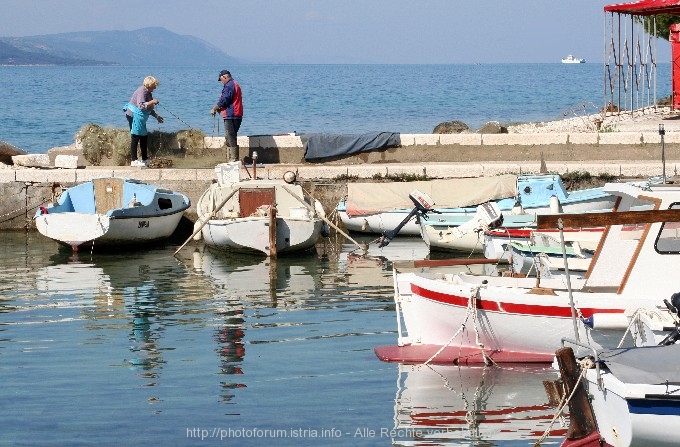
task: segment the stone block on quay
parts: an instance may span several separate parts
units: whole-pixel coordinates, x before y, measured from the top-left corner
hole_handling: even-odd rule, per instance
[[[76,170],[76,181],[79,183],[90,181],[94,179],[101,178],[109,178],[114,176],[114,171],[111,167],[105,168],[98,168],[92,169],[82,169]]]
[[[443,164],[429,164],[425,166],[424,173],[430,178],[448,179],[453,178],[478,177],[483,175],[484,167],[481,163],[461,163],[449,164],[445,163]]]
[[[214,169],[197,169],[195,170],[196,180],[201,181],[209,181],[216,180],[216,174]]]
[[[0,169],[0,183],[7,183],[16,181],[16,170],[12,169]]]
[[[642,142],[642,132],[605,132],[599,134],[599,145],[617,145],[621,144],[628,145],[640,145]]]
[[[160,179],[165,180],[174,181],[178,181],[183,180],[190,181],[197,180],[197,176],[196,169],[169,169],[160,169]]]
[[[572,133],[568,134],[568,143],[576,145],[597,145],[599,138],[599,133],[589,132],[587,133]]]
[[[407,164],[391,164],[385,166],[385,175],[388,176],[410,175],[419,176],[425,176],[425,166],[421,165]]]
[[[29,167],[50,167],[50,159],[48,154],[28,154],[24,155],[20,155],[12,156],[12,160],[14,165],[18,166]]]
[[[23,182],[41,183],[50,181],[48,173],[49,174],[50,170],[42,169],[19,169],[15,171],[15,175],[16,181]]]
[[[568,135],[560,133],[545,133],[541,134],[482,134],[482,145],[511,145],[528,146],[541,145],[566,144],[568,140]]]
[[[404,147],[413,146],[415,145],[416,134],[400,134],[399,137],[400,142],[400,146]]]
[[[523,141],[524,135],[516,134],[482,134],[482,145],[501,146],[507,145],[511,145],[520,144],[517,142]]]
[[[440,134],[419,134],[414,136],[414,144],[417,145],[430,146],[434,146],[439,145],[440,139]]]
[[[125,167],[114,167],[113,172],[113,176],[117,177],[121,177],[134,179],[139,180],[146,183],[151,182],[160,181],[160,171],[162,170],[156,169],[141,168]]]
[[[224,146],[225,137],[204,137],[204,144],[206,148],[211,149],[218,149]]]
[[[331,165],[321,166],[309,167],[301,166],[298,170],[298,180],[321,179],[331,179],[343,176],[358,175],[353,169],[358,167],[359,169],[363,166],[352,165],[348,166]]]
[[[299,136],[291,135],[275,135],[274,138],[275,147],[282,148],[302,148],[303,146],[301,138]]]
[[[461,133],[457,134],[439,134],[439,145],[461,145],[478,146],[482,144],[482,135],[475,133]]]
[[[680,132],[666,132],[665,136],[664,137],[664,142],[670,144],[679,144],[680,142]],[[657,131],[658,141],[660,144],[660,136]],[[647,142],[646,139],[645,142]]]
[[[480,176],[488,177],[507,174],[513,174],[515,175],[533,172],[537,173],[540,169],[540,164],[531,164],[527,163],[523,164],[519,164],[508,162],[505,163],[501,162],[479,162],[482,169]]]
[[[247,136],[241,136],[237,137],[237,144],[239,147],[248,148],[250,147],[250,138]],[[224,142],[224,137],[223,140]]]
[[[56,155],[54,165],[56,168],[73,169],[78,169],[78,156],[74,155],[69,155],[59,154],[61,155]]]

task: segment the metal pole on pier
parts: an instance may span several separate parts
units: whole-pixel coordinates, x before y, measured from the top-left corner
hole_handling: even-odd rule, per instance
[[[665,158],[665,146],[664,137],[665,133],[664,124],[659,124],[659,133],[661,140],[661,149],[662,171],[662,180],[663,184],[666,184]]]

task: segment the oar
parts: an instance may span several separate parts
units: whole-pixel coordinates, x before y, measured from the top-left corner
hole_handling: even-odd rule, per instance
[[[341,234],[356,245],[359,248],[363,250],[365,248],[361,245],[324,216],[318,216],[323,220]],[[305,206],[311,214],[315,214],[315,210],[308,204],[296,194],[292,191],[285,185],[282,187],[292,196]],[[310,195],[312,194],[307,193],[313,200],[317,200]]]
[[[207,219],[203,220],[199,218],[201,220],[201,224],[185,242],[174,252],[173,256],[177,254],[194,236],[200,232],[205,224],[216,215],[216,214],[227,202],[239,189],[239,187],[230,193],[219,205],[215,208]]]

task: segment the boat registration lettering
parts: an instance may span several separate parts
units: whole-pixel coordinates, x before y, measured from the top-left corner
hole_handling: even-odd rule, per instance
[[[138,228],[148,228],[149,226],[149,221],[147,220],[140,220],[142,221],[138,221]]]

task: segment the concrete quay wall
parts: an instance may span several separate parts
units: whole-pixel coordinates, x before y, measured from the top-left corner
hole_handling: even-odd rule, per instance
[[[295,135],[239,137],[240,158],[250,158],[255,150],[261,163],[345,165],[372,163],[451,163],[508,161],[523,162],[540,160],[542,155],[546,161],[577,160],[661,160],[661,136],[658,132],[629,132],[514,134],[400,134],[401,146],[319,161],[305,161],[301,137]],[[663,139],[666,159],[680,159],[680,132],[667,132]],[[205,137],[205,147],[218,150],[224,143],[224,137]]]
[[[330,211],[346,193],[346,181],[359,181],[391,176],[409,175],[433,178],[452,178],[490,176],[508,173],[538,173],[543,159],[548,171],[563,174],[576,171],[627,177],[649,177],[661,174],[661,136],[656,132],[612,132],[605,133],[487,134],[400,134],[401,146],[315,162],[305,161],[301,138],[295,135],[239,137],[240,158],[252,159],[253,152],[258,151],[258,162],[264,165],[256,170],[259,178],[281,178],[286,171],[295,171],[299,181]],[[55,199],[63,189],[95,178],[116,176],[132,178],[182,192],[190,198],[192,205],[186,215],[189,220],[196,220],[195,204],[214,179],[214,169],[142,169],[123,166],[88,166],[80,169],[47,168],[0,169],[0,192],[4,198],[0,204],[0,230],[34,229],[32,217],[38,207]],[[680,164],[680,132],[669,132],[665,135],[664,144],[667,176],[675,175]],[[59,154],[78,155],[78,166],[84,166],[82,152],[77,144],[49,151],[51,161]],[[206,137],[206,147],[218,149],[224,144],[224,137]]]

